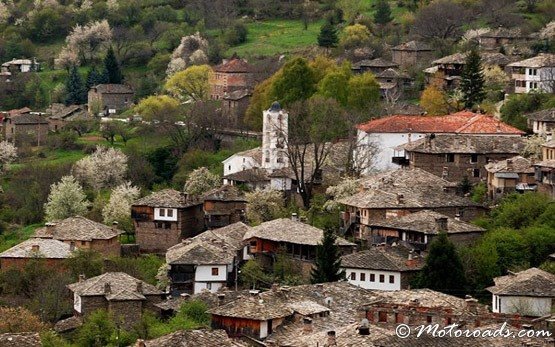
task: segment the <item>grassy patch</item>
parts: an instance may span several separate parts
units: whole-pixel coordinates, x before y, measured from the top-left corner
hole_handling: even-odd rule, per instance
[[[32,224],[16,230],[8,231],[0,235],[0,253],[18,244],[23,241],[27,240],[34,232],[37,228],[42,226],[42,224]]]

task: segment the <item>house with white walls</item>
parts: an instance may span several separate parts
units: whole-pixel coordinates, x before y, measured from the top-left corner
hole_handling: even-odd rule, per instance
[[[525,316],[541,316],[550,315],[554,309],[555,291],[555,275],[537,268],[532,268],[516,273],[510,271],[508,275],[494,278],[495,285],[485,289],[492,294],[492,309],[494,313],[519,314]]]
[[[534,92],[541,92],[550,93],[555,91],[555,54],[540,53],[540,54],[534,57],[509,64],[506,66],[510,69],[511,77],[514,83],[514,92],[518,94]]]
[[[166,256],[166,262],[169,268],[168,273],[170,280],[171,293],[176,294],[186,293],[191,294],[196,294],[206,290],[214,293],[223,287],[234,284],[237,277],[238,266],[245,260],[249,259],[242,240],[245,233],[252,228],[240,222],[217,229],[208,230],[192,238],[184,240],[180,243],[168,249]]]
[[[366,289],[392,291],[394,290],[410,289],[410,282],[415,275],[421,270],[424,264],[423,258],[411,249],[402,245],[397,244],[392,246],[388,246],[371,247],[370,249],[351,254],[346,255],[341,258],[341,267],[345,271],[347,281],[352,284]]]

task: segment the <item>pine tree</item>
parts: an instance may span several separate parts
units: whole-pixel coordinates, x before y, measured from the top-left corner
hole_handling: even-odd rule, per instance
[[[93,66],[89,71],[87,75],[86,81],[86,85],[87,89],[89,89],[94,86],[100,84],[105,83],[107,82],[104,75],[97,70],[95,66]]]
[[[81,76],[76,66],[72,66],[69,72],[68,78],[66,82],[66,87],[67,93],[65,103],[66,105],[79,104],[83,104],[87,102],[87,91],[84,84]]]
[[[338,42],[338,38],[336,29],[331,22],[327,21],[321,28],[320,32],[317,39],[319,47],[331,48],[336,47]]]
[[[484,78],[481,65],[481,58],[478,52],[474,48],[467,57],[461,76],[461,82],[460,87],[463,97],[465,108],[469,109],[483,101],[485,97],[484,86]]]
[[[105,75],[107,78],[107,83],[118,84],[122,83],[123,79],[122,73],[114,51],[111,45],[104,60],[105,70]]]
[[[376,12],[374,16],[374,19],[375,23],[379,24],[384,25],[392,21],[391,10],[389,4],[387,0],[379,0],[376,5]]]
[[[315,264],[315,268],[312,269],[311,278],[312,283],[334,282],[345,278],[345,272],[341,268],[341,258],[339,247],[335,244],[336,240],[336,236],[332,228],[326,227],[324,230],[324,235],[322,241],[322,243],[317,246],[317,250]]]
[[[448,238],[446,233],[442,232],[432,242],[429,249],[429,253],[426,259],[426,263],[422,270],[418,281],[418,285],[423,288],[427,288],[453,295],[460,295],[464,294],[466,281],[462,263],[453,243]]]

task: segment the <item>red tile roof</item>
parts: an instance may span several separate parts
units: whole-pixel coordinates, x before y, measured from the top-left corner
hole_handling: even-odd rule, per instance
[[[246,60],[237,58],[233,58],[228,61],[214,67],[215,72],[238,73],[247,73],[252,71],[252,67]]]
[[[468,134],[499,134],[522,135],[525,133],[520,130],[507,124],[492,116],[482,114],[478,114],[467,111],[463,111],[452,114],[443,116],[421,116],[395,115],[372,120],[366,123],[358,124],[357,128],[368,133],[445,133]]]

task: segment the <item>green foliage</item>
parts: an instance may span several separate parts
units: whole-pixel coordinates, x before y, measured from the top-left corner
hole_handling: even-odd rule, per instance
[[[315,78],[314,73],[308,64],[308,62],[305,58],[297,57],[286,63],[283,68],[277,76],[272,85],[270,94],[273,100],[277,100],[284,106],[289,106],[297,101],[307,100],[315,91]]]
[[[421,288],[427,288],[453,295],[461,296],[465,294],[466,279],[462,263],[453,243],[449,240],[446,233],[440,233],[431,243],[429,249],[429,253],[426,258],[426,262],[419,276],[418,283]]]
[[[345,272],[341,268],[340,250],[336,243],[337,238],[332,227],[325,227],[323,238],[317,247],[316,253],[315,266],[311,273],[311,279],[312,283],[336,282],[337,281],[345,278]]]
[[[498,207],[491,212],[490,225],[494,227],[504,227],[518,229],[524,228],[533,225],[544,213],[552,202],[549,197],[540,193],[527,193],[523,194],[513,194],[506,197],[501,201]]]
[[[351,77],[350,71],[346,71],[342,69],[337,69],[336,71],[332,71],[326,74],[322,79],[319,84],[319,94],[320,94],[328,98],[333,98],[338,101],[341,106],[345,107],[348,105],[349,91],[349,80]]]
[[[164,262],[164,260],[156,255],[151,254],[134,258],[130,258],[114,257],[110,258],[105,267],[103,272],[124,272],[130,275],[153,285],[157,284],[156,276],[160,267]]]
[[[354,76],[349,80],[348,89],[349,87],[348,108],[353,111],[368,112],[371,108],[375,108],[380,99],[380,87],[373,74],[367,72],[363,74]]]
[[[374,22],[378,24],[384,25],[392,21],[393,19],[391,13],[391,9],[387,0],[378,0],[376,4],[376,11],[374,15]]]
[[[481,182],[474,187],[473,187],[471,195],[471,200],[476,203],[484,203],[486,199],[487,195],[487,186],[485,183]]]
[[[255,288],[260,285],[266,284],[267,285],[272,283],[272,280],[264,270],[263,266],[259,260],[255,258],[247,261],[241,268],[240,278],[242,283],[250,287]]]
[[[85,319],[84,323],[77,331],[77,339],[79,346],[88,347],[106,346],[110,344],[113,334],[115,334],[117,329],[112,316],[106,310],[98,310],[93,312]]]
[[[76,66],[72,66],[66,83],[66,89],[67,93],[65,103],[67,105],[77,104],[78,105],[87,103],[87,91],[84,84],[80,74]]]
[[[484,78],[481,63],[481,58],[477,50],[472,49],[467,57],[461,76],[460,89],[463,95],[463,100],[465,108],[470,109],[483,101],[485,97],[484,86]]]
[[[108,83],[108,80],[106,79],[106,75],[98,71],[94,65],[88,72],[87,74],[86,81],[86,85],[87,89],[89,89],[94,86],[100,84],[104,83]]]
[[[528,93],[526,94],[517,94],[511,95],[501,108],[501,119],[505,122],[525,131],[528,129],[527,120],[525,114],[552,107],[555,107],[555,96],[549,94],[535,93]]]
[[[233,26],[228,29],[225,34],[225,42],[230,46],[236,46],[244,43],[247,41],[248,29],[244,24],[240,22],[236,22]]]
[[[52,330],[48,330],[48,331],[43,332],[40,334],[42,346],[45,347],[71,347],[70,343],[67,342],[64,338],[60,336]]]
[[[186,317],[190,319],[200,326],[208,326],[211,320],[210,315],[206,312],[208,309],[207,305],[201,300],[192,300],[186,302],[182,304],[179,314]]]
[[[162,147],[156,149],[152,152],[148,154],[147,158],[148,162],[153,166],[154,172],[157,177],[156,182],[159,183],[166,182],[170,182],[173,176],[177,170],[177,162],[178,158],[172,153],[172,149],[169,147]]]
[[[65,264],[70,273],[73,280],[77,280],[79,277],[79,275],[83,275],[87,278],[95,277],[102,273],[104,263],[103,258],[101,254],[95,251],[89,250],[81,250],[79,249],[69,258],[65,260]]]
[[[119,64],[112,46],[110,46],[104,59],[104,66],[105,72],[104,70],[105,75],[104,79],[109,83],[114,84],[118,84],[122,83],[123,79],[122,73]]]
[[[298,285],[302,283],[302,274],[300,268],[282,246],[277,251],[275,256],[275,260],[273,266],[273,271],[274,281],[287,285]]]
[[[318,45],[321,47],[330,48],[336,47],[338,43],[338,39],[337,30],[334,25],[330,22],[326,20],[326,23],[321,27],[320,32],[317,38]]]

